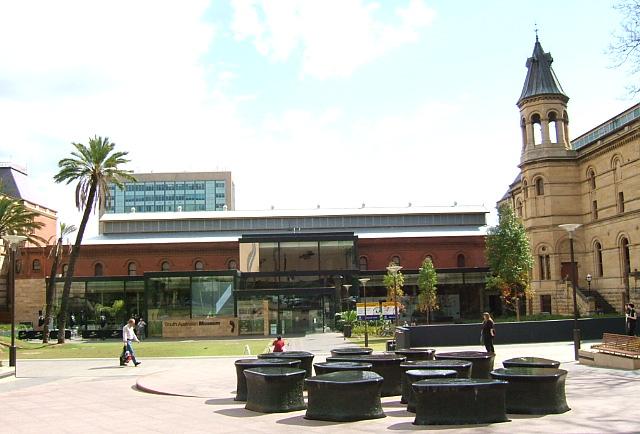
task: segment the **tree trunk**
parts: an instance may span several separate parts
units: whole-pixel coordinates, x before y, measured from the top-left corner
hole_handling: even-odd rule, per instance
[[[46,291],[46,299],[43,332],[43,343],[49,343],[49,332],[50,334],[49,326],[52,316],[52,309],[56,279],[56,273],[57,271],[63,238],[59,238],[55,247],[55,252],[49,280]]]
[[[70,256],[61,301],[60,311],[58,317],[58,344],[65,343],[65,336],[66,320],[70,290],[73,278],[76,261],[79,255],[82,239],[92,210],[97,188],[97,180],[93,179],[85,206],[82,220],[78,230],[77,237]]]

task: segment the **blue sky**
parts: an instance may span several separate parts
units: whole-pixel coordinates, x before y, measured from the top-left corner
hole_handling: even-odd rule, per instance
[[[2,2],[0,10],[0,160],[26,165],[45,202],[59,210],[62,221],[78,224],[80,218],[73,210],[73,188],[52,184],[58,161],[69,154],[72,142],[85,142],[95,134],[109,137],[131,157],[130,170],[143,171],[231,170],[236,182],[236,209],[292,208],[386,206],[461,204],[494,206],[516,174],[521,149],[517,102],[526,73],[525,63],[533,48],[536,22],[542,47],[554,56],[554,68],[569,100],[570,134],[574,138],[634,104],[624,87],[632,81],[625,68],[616,69],[606,51],[621,20],[610,1],[482,1],[249,0],[245,1],[114,1],[106,3],[80,1]]]

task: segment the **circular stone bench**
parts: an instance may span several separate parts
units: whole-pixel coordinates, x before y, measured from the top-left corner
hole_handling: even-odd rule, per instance
[[[331,356],[342,356],[363,355],[368,355],[373,352],[373,348],[363,347],[347,347],[343,348],[331,349]]]
[[[299,367],[306,371],[306,378],[310,378],[313,374],[312,370],[312,366],[314,354],[304,351],[287,351],[283,352],[278,352],[259,354],[257,357],[260,359],[281,358],[288,359],[293,359],[301,361]]]
[[[235,361],[235,365],[237,378],[236,395],[234,400],[239,401],[246,401],[247,397],[247,390],[246,379],[244,375],[244,370],[247,369],[261,367],[281,367],[298,368],[300,361],[296,360],[277,358],[272,358],[270,359],[240,359]]]
[[[399,355],[406,357],[407,361],[420,360],[434,360],[435,353],[435,349],[426,349],[428,348],[420,349],[415,349],[411,348],[413,349],[409,349],[395,350],[394,352]]]
[[[372,363],[371,371],[376,373],[383,377],[384,381],[382,386],[381,397],[401,395],[401,386],[402,372],[399,365],[407,359],[394,353],[379,353],[375,354],[356,356],[343,356],[327,357],[325,361],[332,362],[357,362]]]
[[[508,382],[506,394],[506,408],[509,413],[520,414],[559,414],[570,410],[566,402],[565,390],[566,370],[553,368],[537,368],[516,367],[512,368],[499,368],[490,373],[493,378]]]
[[[374,372],[366,371],[342,371],[312,377],[305,380],[308,393],[308,405],[305,418],[310,419],[342,422],[359,420],[383,418],[385,415],[382,409],[380,397],[384,379]]]
[[[411,369],[405,372],[406,383],[407,385],[405,391],[405,383],[403,383],[403,397],[407,406],[407,411],[415,414],[415,400],[413,392],[412,385],[418,381],[428,379],[451,378],[455,378],[458,373],[454,370],[433,370],[429,369],[425,370],[419,369]]]
[[[472,362],[471,378],[488,379],[492,378],[490,374],[493,369],[494,364],[495,354],[493,353],[474,351],[462,351],[458,352],[454,352],[440,353],[436,354],[436,360],[463,360]]]
[[[356,362],[323,362],[321,363],[314,363],[314,368],[316,375],[322,375],[334,372],[349,371],[370,371],[372,367],[372,363]]]
[[[470,378],[472,367],[472,362],[461,360],[419,360],[415,361],[406,361],[400,364],[403,372],[412,369],[450,370],[455,370],[457,373],[457,378]]]
[[[415,425],[453,425],[495,423],[507,421],[505,403],[506,381],[486,379],[446,379],[428,379],[419,381],[413,384],[416,414],[414,422]]]
[[[294,411],[304,409],[305,405],[303,395],[303,383],[305,376],[305,370],[296,368],[278,367],[256,367],[258,368],[245,369],[244,373],[247,383],[247,402],[245,408],[253,411],[265,413],[277,413]]]
[[[557,361],[543,358],[535,357],[518,357],[503,361],[503,366],[506,368],[520,367],[543,368],[559,368],[561,362]]]

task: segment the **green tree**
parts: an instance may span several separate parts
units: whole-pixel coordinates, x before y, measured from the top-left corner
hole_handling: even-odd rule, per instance
[[[115,184],[118,188],[123,188],[123,181],[136,181],[129,171],[121,169],[120,166],[130,161],[126,158],[127,152],[114,152],[115,143],[111,143],[107,137],[95,136],[89,139],[88,146],[78,143],[72,143],[76,150],[71,153],[71,157],[60,160],[58,164],[60,170],[54,177],[55,182],[68,184],[76,181],[75,200],[77,208],[83,212],[82,218],[71,253],[67,270],[58,317],[58,343],[64,343],[65,339],[64,334],[70,290],[76,262],[79,255],[82,240],[91,212],[97,205],[99,209],[103,209],[108,195],[108,183]]]
[[[620,12],[621,17],[620,30],[614,34],[614,40],[609,47],[609,53],[613,58],[616,67],[627,66],[632,77],[637,76],[640,71],[640,0],[619,0],[614,4],[614,8]],[[636,84],[632,84],[627,87],[630,94],[633,95],[640,93],[640,87]]]
[[[506,204],[502,204],[498,209],[498,225],[489,229],[486,241],[486,256],[491,273],[487,280],[487,289],[499,289],[505,303],[515,309],[517,320],[519,320],[519,310],[517,301],[524,295],[530,295],[530,271],[533,266],[533,260],[527,235],[521,220],[516,217],[512,208]]]
[[[47,242],[43,238],[35,234],[35,231],[43,227],[44,223],[37,221],[38,213],[30,210],[25,206],[22,200],[13,198],[6,196],[0,196],[0,236],[9,235],[21,235],[27,237],[27,241],[37,245]]]
[[[431,312],[438,308],[437,297],[437,289],[436,285],[438,280],[436,271],[431,259],[428,256],[422,263],[418,275],[417,282],[419,290],[418,297],[418,310],[422,312],[427,312],[427,324],[429,324]]]
[[[389,270],[382,280],[387,290],[387,301],[391,302],[395,302],[395,307],[398,313],[396,317],[396,323],[398,322],[399,313],[404,310],[404,306],[401,301],[404,294],[403,288],[404,284],[404,276],[399,270],[394,274]],[[398,265],[392,261],[388,266],[393,266]]]
[[[57,272],[59,263],[64,251],[64,239],[77,230],[75,226],[61,222],[59,228],[59,235],[56,244],[52,246],[49,256],[53,258],[52,263],[49,280],[47,284],[43,332],[43,343],[49,343],[49,323],[50,325],[53,309],[53,301],[55,290]]]

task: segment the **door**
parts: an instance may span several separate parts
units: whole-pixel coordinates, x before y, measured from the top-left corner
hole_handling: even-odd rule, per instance
[[[562,262],[561,267],[561,279],[571,282],[578,282],[577,267],[577,262]]]

